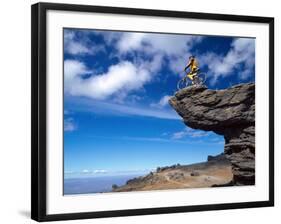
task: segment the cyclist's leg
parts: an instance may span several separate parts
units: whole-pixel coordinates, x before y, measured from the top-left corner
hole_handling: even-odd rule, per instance
[[[190,73],[191,78],[192,82],[192,84],[195,84],[196,82],[195,78],[196,78],[197,73],[197,69],[192,69]]]
[[[199,72],[199,68],[194,68],[192,71],[193,77],[197,76]]]
[[[189,72],[187,75],[188,79],[189,78],[192,82],[194,77],[192,73],[193,72]]]

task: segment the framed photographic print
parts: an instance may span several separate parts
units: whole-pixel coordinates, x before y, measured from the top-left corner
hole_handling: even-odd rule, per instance
[[[153,214],[212,210],[274,206],[274,22],[274,18],[172,11],[45,3],[32,5],[32,220],[44,221]]]

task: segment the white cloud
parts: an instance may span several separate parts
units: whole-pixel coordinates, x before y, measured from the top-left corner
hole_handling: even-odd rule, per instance
[[[148,34],[142,33],[124,33],[121,37],[117,43],[117,48],[120,52],[125,53],[132,50],[136,50],[140,48],[144,39],[147,35]]]
[[[161,138],[157,137],[141,137],[137,136],[139,137],[122,137],[119,139],[124,140],[137,141],[141,141],[156,142],[176,142],[181,143],[176,139],[163,138],[159,137]]]
[[[101,169],[97,169],[92,172],[96,174],[107,173],[107,170]]]
[[[154,75],[157,75],[157,71],[161,69],[161,65],[162,55],[156,54],[149,60],[145,61],[141,59],[137,60],[133,63],[129,61],[120,61],[118,64],[112,65],[109,67],[107,72],[100,74],[94,75],[86,79],[82,76],[88,74],[93,74],[93,71],[89,70],[83,62],[76,60],[65,60],[64,63],[65,89],[66,93],[75,96],[84,96],[89,97],[95,99],[104,100],[110,97],[112,99],[116,98],[119,102],[126,98],[129,93],[136,90],[142,89],[144,85],[152,80]]]
[[[83,62],[76,60],[65,60],[64,63],[64,79],[66,83],[66,87],[68,88],[70,87],[68,84],[69,81],[73,81],[73,79],[77,78],[81,78],[81,76],[86,74],[90,74],[93,72],[89,70],[88,70],[86,66]]]
[[[119,35],[119,39],[117,42],[117,48],[120,54],[133,53],[131,52],[144,53],[148,56],[157,54],[161,56],[159,65],[161,66],[163,58],[166,57],[168,61],[169,68],[175,73],[181,72],[186,64],[189,56],[191,55],[190,50],[198,43],[204,38],[202,36],[186,35],[159,34],[139,33],[126,33],[122,35]]]
[[[195,138],[208,136],[209,134],[209,133],[202,131],[192,131],[194,132],[190,133],[190,137]]]
[[[103,32],[102,34],[105,40],[108,44],[114,44],[119,54],[119,57],[123,55],[130,54],[136,56],[144,54],[147,58],[155,55],[159,56],[158,66],[161,66],[163,62],[163,58],[166,57],[168,61],[169,68],[175,73],[183,71],[184,67],[187,62],[189,56],[191,55],[190,50],[205,37],[201,36],[191,35],[167,34],[143,33],[124,32],[120,32],[110,33]]]
[[[109,31],[111,32],[105,31],[95,31],[95,34],[101,35],[106,43],[108,45],[115,44],[120,38],[124,33],[125,32]]]
[[[64,131],[68,131],[69,132],[73,131],[77,129],[76,124],[75,126],[73,118],[68,118],[64,120]]]
[[[179,132],[173,133],[172,139],[181,139],[187,135],[187,132],[185,131],[181,131]]]
[[[91,55],[95,54],[100,51],[105,51],[104,46],[96,44],[97,45],[90,44],[89,38],[88,35],[92,32],[84,31],[83,31],[64,30],[64,51],[67,53],[74,55],[80,55],[87,54]],[[81,34],[78,37],[77,34]]]
[[[159,72],[157,71],[161,70],[162,65],[163,61],[162,62],[163,56],[162,54],[154,54],[151,60],[147,60],[145,61],[140,59],[135,62],[143,69],[147,70],[151,73],[153,74]]]
[[[112,96],[115,94],[126,94],[131,91],[139,89],[143,87],[143,85],[151,80],[151,73],[147,70],[145,68],[139,67],[128,61],[123,61],[118,64],[110,66],[106,73],[93,76],[87,79],[82,79],[82,75],[91,73],[82,62],[71,60],[66,60],[64,64],[65,68],[65,88],[66,92],[72,95],[77,96],[84,96],[92,98],[102,100]]]
[[[127,53],[134,50],[142,51],[149,54],[158,53],[163,53],[169,56],[173,55],[175,56],[183,54],[192,48],[195,43],[201,41],[202,37],[198,36],[186,35],[159,34],[145,33],[132,33],[128,32],[123,34],[124,35],[119,36],[119,40],[117,43],[117,48],[120,53]]]
[[[108,173],[108,171],[104,169],[99,169],[93,170],[85,169],[81,171],[80,170],[80,174],[90,175],[97,174],[104,174]]]
[[[164,119],[181,120],[182,118],[173,110],[165,110],[161,108],[155,108],[143,107],[135,105],[128,105],[113,103],[104,102],[86,99],[85,98],[83,99],[72,99],[71,101],[73,106],[73,110],[80,111],[90,111],[93,113],[107,115],[111,115],[113,114],[117,116],[138,116],[151,117]]]
[[[134,136],[135,137],[129,136],[120,136],[116,137],[102,136],[91,136],[92,138],[101,139],[119,140],[130,141],[150,142],[155,142],[172,143],[191,144],[210,145],[224,144],[224,141],[208,141],[203,141],[202,139],[194,137],[191,139],[176,138],[160,137],[152,137]],[[207,136],[207,135],[208,134],[204,135]]]
[[[188,127],[187,127],[182,131],[173,133],[171,138],[175,140],[178,140],[183,138],[186,137],[196,138],[208,136],[209,134],[209,132],[208,132],[197,130],[192,129]]]
[[[230,50],[224,55],[219,55],[212,52],[199,56],[199,62],[208,67],[207,73],[211,80],[211,84],[215,84],[219,77],[225,77],[229,75],[237,69],[242,68],[242,72],[237,73],[237,76],[242,80],[246,80],[250,76],[255,64],[255,40],[247,38],[237,38],[232,42]]]
[[[169,105],[169,99],[172,97],[168,95],[166,95],[162,97],[159,101],[160,102],[154,103],[152,103],[151,106],[154,107],[158,108],[162,108],[168,105]]]
[[[88,48],[82,44],[78,42],[73,41],[65,43],[66,47],[65,45],[65,52],[71,54],[89,54],[91,52],[89,48]]]

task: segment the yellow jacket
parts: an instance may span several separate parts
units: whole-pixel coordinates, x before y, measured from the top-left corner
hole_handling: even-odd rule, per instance
[[[196,59],[192,58],[194,59],[190,59],[188,64],[186,68],[190,67],[191,72],[192,71],[197,70],[199,65]]]

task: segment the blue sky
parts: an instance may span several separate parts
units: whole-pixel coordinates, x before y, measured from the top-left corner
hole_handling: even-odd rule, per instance
[[[175,93],[178,80],[184,75],[182,71],[189,56],[194,54],[198,59],[200,68],[207,74],[207,86],[212,89],[222,89],[239,83],[254,82],[255,76],[255,39],[212,36],[126,32],[74,29],[64,29],[64,169],[66,177],[144,173],[157,167],[175,164],[188,164],[207,160],[207,155],[215,155],[223,151],[224,138],[211,132],[190,129],[184,125],[181,119],[169,105],[167,100]]]

